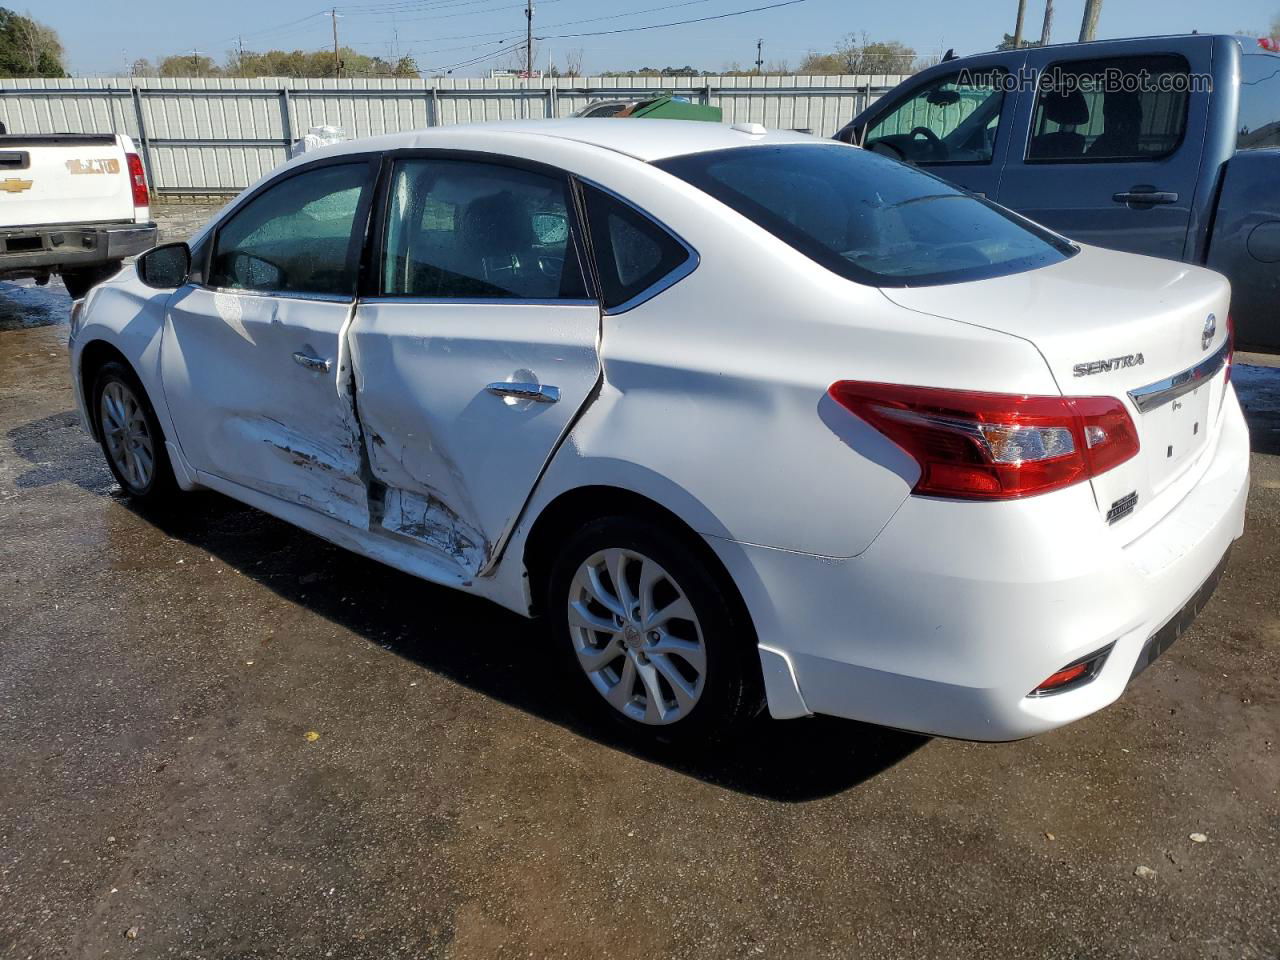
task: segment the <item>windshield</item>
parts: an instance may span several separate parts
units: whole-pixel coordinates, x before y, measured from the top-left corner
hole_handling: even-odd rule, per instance
[[[999,276],[1057,263],[1074,254],[1074,248],[1052,234],[983,199],[970,195],[930,174],[888,158],[840,143],[742,147],[669,158],[654,164],[710,194],[826,268],[856,282],[885,287],[938,285]]]

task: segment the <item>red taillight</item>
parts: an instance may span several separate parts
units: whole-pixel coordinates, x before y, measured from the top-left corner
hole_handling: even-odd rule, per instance
[[[131,153],[126,154],[127,168],[132,190],[134,207],[145,207],[150,205],[149,193],[145,173],[141,159],[138,154]]]
[[[921,473],[913,494],[979,500],[1011,499],[1048,492],[1088,479],[1114,467],[1137,454],[1140,444],[1132,421],[1121,400],[1108,397],[1063,397],[1013,395],[842,380],[830,386],[829,396],[899,445],[919,463]]]

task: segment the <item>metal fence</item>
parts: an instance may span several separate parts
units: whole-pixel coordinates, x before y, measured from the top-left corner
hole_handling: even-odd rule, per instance
[[[551,78],[526,82],[517,78],[404,80],[236,79],[6,79],[0,82],[0,119],[10,133],[125,133],[139,145],[153,190],[160,194],[234,194],[288,158],[288,145],[315,126],[336,125],[353,138],[445,125],[506,119],[562,117],[601,99],[638,99],[664,89],[722,109],[725,122],[752,122],[828,136],[899,81],[900,75],[852,76]]]

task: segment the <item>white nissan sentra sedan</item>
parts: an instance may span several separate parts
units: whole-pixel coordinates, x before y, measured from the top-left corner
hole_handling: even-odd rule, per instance
[[[449,128],[349,142],[291,161],[239,196],[187,245],[160,246],[75,306],[71,365],[82,411],[123,491],[143,502],[208,487],[422,579],[475,594],[549,623],[548,653],[564,659],[566,688],[637,733],[660,739],[704,739],[766,708],[777,719],[822,713],[959,738],[1005,740],[1041,733],[1104,707],[1175,638],[1213,590],[1232,541],[1243,532],[1249,441],[1230,378],[1229,284],[1205,268],[1083,247],[909,166],[846,145],[747,125],[583,119]]]

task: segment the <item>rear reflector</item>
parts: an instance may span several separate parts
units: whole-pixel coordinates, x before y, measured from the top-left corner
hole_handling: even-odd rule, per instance
[[[1111,650],[1111,645],[1083,660],[1073,663],[1052,674],[1037,686],[1028,696],[1038,697],[1061,692],[1080,686],[1096,677],[1104,665]]]
[[[1132,421],[1121,400],[1109,397],[1067,397],[1014,395],[841,380],[829,388],[830,397],[896,443],[917,461],[921,472],[913,494],[975,500],[1003,500],[1050,492],[1098,475],[1137,455],[1140,444]]]
[[[144,170],[139,154],[130,153],[126,155],[127,167],[131,185],[133,198],[134,207],[145,207],[150,205],[149,193]]]

